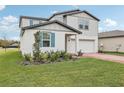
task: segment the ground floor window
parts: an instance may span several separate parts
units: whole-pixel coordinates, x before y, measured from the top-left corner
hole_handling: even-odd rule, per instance
[[[55,47],[55,33],[49,32],[41,32],[41,47]]]
[[[43,47],[50,47],[50,37],[51,37],[50,33],[46,32],[43,32],[43,38],[42,39]]]

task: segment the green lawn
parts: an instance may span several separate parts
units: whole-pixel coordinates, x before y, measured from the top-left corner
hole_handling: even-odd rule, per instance
[[[105,51],[102,53],[108,54],[121,56],[124,56],[124,52],[113,52],[109,51]]]
[[[124,86],[124,64],[117,63],[104,61],[96,59],[90,58],[84,58],[80,59],[75,62],[65,62],[50,64],[37,65],[33,65],[25,66],[18,64],[19,61],[20,63],[23,59],[17,51],[18,50],[10,50],[5,53],[1,51],[0,54],[0,86],[43,86]]]

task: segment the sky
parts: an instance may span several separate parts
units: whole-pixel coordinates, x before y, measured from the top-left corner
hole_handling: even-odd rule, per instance
[[[19,40],[19,38],[20,30],[18,26],[19,20],[19,18],[21,15],[28,16],[42,17],[46,18],[50,17],[53,13],[64,11],[76,9],[85,10],[89,12],[95,16],[100,19],[99,26],[99,32],[115,30],[124,30],[124,6],[116,5],[117,6],[108,5],[110,6],[104,5],[105,6],[99,5],[78,5],[80,6],[74,5],[39,5],[41,6],[35,5],[25,5],[27,6],[21,5],[16,5],[4,6],[0,5],[0,39],[1,39],[6,36],[7,39],[14,40]]]

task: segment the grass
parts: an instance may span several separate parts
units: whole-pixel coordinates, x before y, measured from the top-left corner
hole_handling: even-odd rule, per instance
[[[10,50],[5,53],[2,50],[0,53],[0,86],[4,87],[7,86],[15,87],[20,86],[18,87],[35,86],[53,86],[51,87],[58,86],[67,86],[71,87],[76,86],[100,86],[124,86],[124,64],[117,63],[106,61],[90,58],[83,58],[78,60],[74,62],[63,62],[52,64],[34,65],[25,66],[18,64],[19,61],[20,63],[23,59],[17,50]]]
[[[115,52],[109,51],[105,51],[102,53],[108,54],[121,56],[124,56],[124,52]]]

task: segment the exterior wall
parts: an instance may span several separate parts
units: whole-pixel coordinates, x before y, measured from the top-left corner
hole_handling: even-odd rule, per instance
[[[73,32],[66,28],[56,24],[50,24],[52,25],[48,25],[40,27],[34,29],[26,30],[23,36],[23,38],[21,38],[21,44],[20,48],[22,52],[22,54],[23,54],[31,53],[31,55],[33,51],[34,37],[34,33],[36,33],[38,31],[51,32],[55,33],[55,47],[43,47],[42,46],[41,51],[45,52],[43,51],[47,51],[54,50],[52,51],[63,50],[64,52],[65,48],[65,34],[77,34]]]
[[[63,22],[64,20],[63,21],[63,16],[61,15],[58,15],[54,16],[54,17],[50,19],[50,21],[55,20],[59,20],[57,21]]]
[[[64,27],[59,25],[56,23],[53,24],[51,24],[40,27],[35,28],[38,29],[43,29],[50,30],[48,29],[55,30],[56,30],[60,32],[60,31],[64,31],[68,32],[68,31],[73,33],[74,32]]]
[[[30,19],[26,18],[22,18],[21,25],[21,27],[30,26]],[[33,19],[33,24],[38,24],[43,22],[47,22],[42,20],[37,20]]]
[[[98,38],[98,21],[93,18],[85,13],[78,13],[80,14],[76,14],[70,15],[65,18],[63,18],[63,15],[58,15],[54,16],[51,20],[56,20],[66,23],[74,28],[75,28],[83,32],[83,34],[78,36],[81,38],[83,38],[83,36],[97,36]],[[89,21],[89,30],[82,30],[78,28],[78,24],[79,24],[78,20],[79,18],[83,18]]]
[[[103,51],[116,51],[117,46],[121,44],[121,46],[119,50],[119,52],[124,52],[124,37],[115,37],[111,38],[107,38],[99,39],[99,47],[100,49],[100,45],[103,44]]]
[[[29,26],[30,25],[29,20],[30,19],[22,18],[21,25],[21,27]]]
[[[70,15],[72,16],[67,16],[67,24],[83,32],[82,36],[81,34],[82,38],[84,36],[98,36],[98,21],[97,21],[88,15],[84,13],[79,13],[81,14]],[[79,25],[78,19],[81,18],[82,18],[89,21],[89,30],[83,30],[78,28],[78,23]]]
[[[20,49],[23,55],[24,54],[28,54],[34,52],[32,51],[33,47],[33,39],[34,41],[33,37],[32,39],[33,33],[32,31],[28,32],[30,31],[25,31],[25,33],[24,33],[22,38],[21,36],[20,43]]]
[[[94,52],[98,52],[98,21],[97,21],[85,13],[78,13],[80,14],[76,14],[67,16],[67,24],[81,31],[82,33],[83,34],[79,34],[78,37],[80,39],[89,40],[93,40],[95,43],[95,48]],[[79,24],[78,19],[80,18],[84,18],[84,19],[89,21],[89,29],[87,30],[82,30],[78,28],[78,22]],[[72,37],[73,39],[73,36]]]
[[[80,39],[82,41],[93,41],[94,43],[94,52],[92,53],[97,53],[98,51],[98,38],[95,36],[84,36],[83,39],[82,39],[78,37],[78,41],[79,41],[78,45],[80,45]],[[68,44],[70,44],[68,48],[71,52],[72,51],[73,54],[75,50],[74,46],[75,47],[76,46],[75,43],[75,38],[76,37],[72,36],[73,37],[70,43],[69,41]],[[81,46],[79,46],[78,50],[76,51],[80,51]],[[91,46],[89,45],[87,46],[85,47],[87,47]],[[82,52],[83,52],[83,51],[82,50]],[[85,51],[85,53],[86,53],[86,52]],[[87,53],[88,53],[88,52],[87,51]]]
[[[82,31],[82,34],[79,34],[78,37],[78,42],[81,38],[83,40],[90,40],[94,41],[95,45],[95,49],[94,52],[98,52],[98,21],[97,21],[90,16],[85,13],[78,13],[80,14],[76,14],[70,15],[63,19],[63,16],[61,15],[57,15],[50,19],[52,20],[56,20],[66,23],[74,28],[78,29],[78,30]],[[65,34],[71,34],[76,34],[74,33],[68,29],[64,28],[66,27],[59,26],[56,24],[50,24],[52,25],[48,25],[40,27],[30,30],[25,31],[25,32],[22,39],[21,40],[21,49],[24,55],[24,53],[32,53],[34,40],[34,33],[38,31],[48,31],[55,32],[55,37],[56,35],[55,40],[57,41],[55,41],[57,45],[54,45],[57,47],[53,48],[42,48],[43,51],[47,51],[52,50],[56,51],[57,50],[65,50]],[[78,27],[78,22],[79,24],[78,20],[79,18],[83,18],[89,21],[89,30],[80,30]],[[29,25],[29,20],[25,19],[22,19],[22,26],[26,26]],[[72,46],[76,46],[76,45],[73,45],[76,43],[72,44]],[[77,47],[79,45],[81,44],[77,43]],[[72,39],[75,37],[72,35]],[[34,22],[37,23],[37,22],[38,21]],[[29,44],[26,43],[28,42]],[[79,48],[78,49],[79,51]]]

